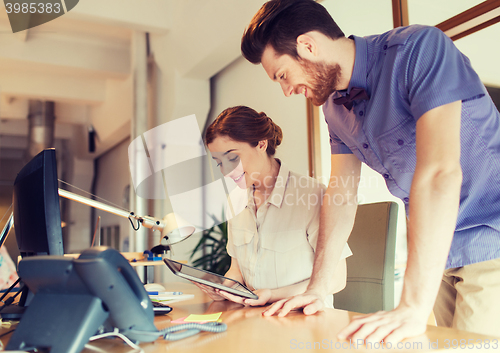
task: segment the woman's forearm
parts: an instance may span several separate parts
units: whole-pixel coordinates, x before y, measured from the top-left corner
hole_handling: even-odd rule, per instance
[[[229,269],[225,274],[224,276],[231,279],[235,280],[243,284],[245,284],[243,276],[239,267],[238,262],[235,258],[231,257],[231,265]]]
[[[271,299],[267,303],[273,303],[279,300],[286,298],[303,293],[307,289],[310,279],[306,279],[306,280],[287,286],[271,290]]]

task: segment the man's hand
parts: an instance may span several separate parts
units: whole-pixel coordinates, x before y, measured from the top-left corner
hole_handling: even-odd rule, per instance
[[[420,335],[426,331],[427,318],[422,312],[423,311],[399,305],[398,308],[388,312],[380,311],[374,314],[355,316],[352,319],[351,323],[338,334],[338,338],[342,340],[346,339],[350,339],[354,341],[361,340],[372,343],[379,342],[390,343],[394,344],[401,341],[406,338]]]
[[[311,315],[323,310],[324,310],[324,299],[318,294],[312,291],[306,291],[305,293],[295,296],[291,298],[287,298],[276,302],[263,312],[263,316],[271,316],[280,310],[279,317],[283,317],[287,315],[291,310],[302,308],[305,315]]]

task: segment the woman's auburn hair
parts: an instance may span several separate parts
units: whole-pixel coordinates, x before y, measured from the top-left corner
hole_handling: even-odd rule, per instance
[[[283,136],[281,128],[276,124],[263,112],[259,113],[253,109],[246,106],[236,106],[225,109],[210,125],[207,129],[205,135],[205,142],[207,145],[213,142],[217,136],[226,136],[235,141],[247,143],[253,147],[256,147],[260,141],[267,140],[268,144],[266,152],[270,157],[276,153],[276,149],[281,143]]]

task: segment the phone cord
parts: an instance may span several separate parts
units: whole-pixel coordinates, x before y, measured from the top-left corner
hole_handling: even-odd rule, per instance
[[[223,332],[227,330],[227,325],[224,323],[214,322],[202,323],[204,324],[196,323],[188,323],[166,328],[160,331],[160,333],[164,338],[165,340],[174,341],[186,338],[196,334],[202,331],[217,333]]]

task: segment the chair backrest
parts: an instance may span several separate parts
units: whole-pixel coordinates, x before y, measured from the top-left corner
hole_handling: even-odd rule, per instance
[[[366,204],[358,206],[353,229],[348,241],[353,255],[347,258],[347,283],[345,289],[334,295],[334,308],[363,313],[370,313],[382,310],[392,310],[394,306],[394,281],[395,247],[398,204],[394,202],[382,202],[380,203]]]

